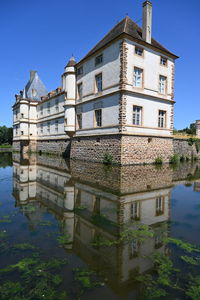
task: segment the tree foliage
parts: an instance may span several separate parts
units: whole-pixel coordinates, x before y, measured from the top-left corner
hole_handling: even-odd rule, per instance
[[[13,130],[12,126],[11,128],[9,128],[5,126],[0,126],[0,145],[5,144],[12,144],[13,134]]]

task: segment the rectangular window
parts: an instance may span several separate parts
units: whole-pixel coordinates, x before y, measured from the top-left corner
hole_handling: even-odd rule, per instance
[[[142,107],[137,106],[133,106],[133,125],[141,125],[142,121]]]
[[[41,124],[40,127],[40,133],[43,134],[43,124]]]
[[[139,47],[135,47],[135,54],[137,54],[139,56],[143,56],[143,49]]]
[[[167,78],[164,76],[160,75],[159,78],[159,93],[164,94],[166,94],[166,86]]]
[[[78,68],[77,69],[77,75],[82,75],[83,73],[83,67],[82,66]]]
[[[50,122],[48,122],[47,125],[47,132],[50,133]]]
[[[156,216],[162,215],[164,212],[164,198],[161,196],[160,196],[156,198]]]
[[[78,91],[78,99],[81,99],[82,97],[82,83],[79,83],[77,87]]]
[[[50,113],[50,102],[48,102],[47,105],[47,112]]]
[[[25,132],[21,131],[21,135],[25,134],[23,133]]]
[[[59,110],[59,100],[57,99],[55,99],[55,107],[57,113]]]
[[[97,109],[99,110],[95,110],[95,127],[101,127],[102,125],[102,109]]]
[[[140,218],[140,205],[139,201],[138,201],[131,203],[131,219],[134,220],[139,220]]]
[[[158,127],[163,128],[167,127],[166,126],[166,111],[160,110],[159,109],[158,122]]]
[[[95,66],[103,62],[103,54],[100,55],[95,58]]]
[[[136,240],[132,240],[129,245],[129,258],[131,259],[137,257],[139,252],[139,241],[135,239]]]
[[[139,68],[135,67],[134,68],[134,87],[141,88],[142,88],[143,72],[143,70]]]
[[[55,120],[55,131],[58,132],[58,120]]]
[[[101,73],[95,76],[96,89],[96,92],[101,92],[102,90],[102,73]]]
[[[24,118],[24,114],[22,112],[21,114],[21,118]]]
[[[43,115],[43,105],[41,105],[40,108],[40,115]]]
[[[160,59],[160,64],[164,66],[167,66],[167,58],[161,56]]]
[[[82,114],[80,113],[81,114],[77,114],[77,125],[78,129],[82,129]]]

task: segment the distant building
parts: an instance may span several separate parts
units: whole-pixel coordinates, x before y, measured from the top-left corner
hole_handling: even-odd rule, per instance
[[[154,162],[156,157],[162,157],[163,161],[168,161],[173,153],[173,145],[172,136],[174,117],[174,64],[177,57],[152,38],[152,3],[146,0],[143,4],[143,24],[142,29],[128,17],[119,22],[86,56],[77,63],[73,57],[69,61],[62,76],[62,86],[47,94],[44,86],[38,78],[38,86],[36,78],[37,73],[32,74],[34,85],[28,84],[22,94],[16,96],[16,102],[13,107],[14,119],[14,135],[13,144],[15,148],[24,152],[30,150],[56,152],[70,152],[71,158],[97,161],[102,161],[105,154],[109,152],[112,156],[114,161],[121,164],[148,163]],[[42,96],[39,100],[38,96]]]
[[[197,120],[195,124],[196,126],[196,135],[200,137],[200,120]]]

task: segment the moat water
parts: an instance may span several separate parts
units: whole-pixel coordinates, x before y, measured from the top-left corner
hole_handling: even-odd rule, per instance
[[[73,299],[126,299],[138,300],[155,299],[200,299],[200,162],[186,162],[175,165],[114,167],[75,161],[69,161],[53,156],[21,156],[16,153],[0,153],[0,300]]]

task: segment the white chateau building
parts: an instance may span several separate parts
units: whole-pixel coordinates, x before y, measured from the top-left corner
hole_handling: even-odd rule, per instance
[[[34,151],[63,152],[70,153],[70,157],[74,159],[81,159],[100,162],[107,152],[111,154],[114,161],[121,164],[148,163],[154,162],[156,157],[162,157],[163,161],[168,161],[173,154],[173,142],[172,135],[174,115],[173,111],[174,103],[174,64],[177,57],[152,38],[152,3],[146,0],[143,4],[143,24],[142,29],[127,16],[120,22],[82,59],[77,64],[73,56],[69,61],[62,76],[62,86],[51,92],[47,93],[46,89],[38,77],[37,73],[32,71],[30,80],[22,93],[16,96],[16,101],[13,107],[14,123],[14,130],[13,147],[24,152],[30,150]]]

